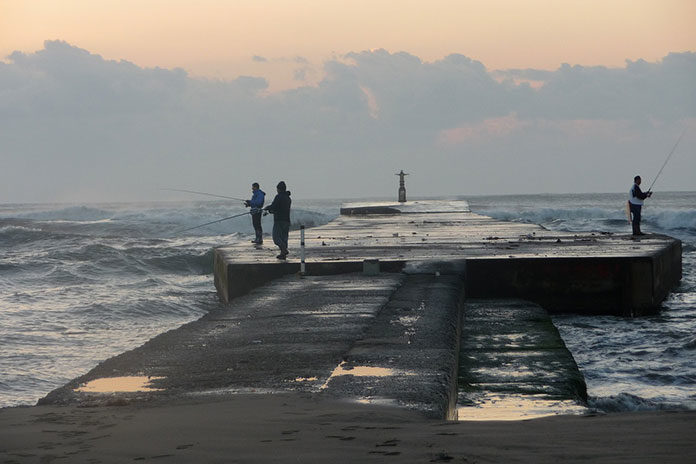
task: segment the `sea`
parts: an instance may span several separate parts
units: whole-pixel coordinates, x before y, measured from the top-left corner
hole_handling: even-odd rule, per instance
[[[220,306],[213,283],[213,248],[253,239],[253,232],[248,214],[192,230],[195,226],[246,212],[240,201],[195,199],[185,201],[93,204],[0,204],[0,408],[34,404],[50,391],[83,374],[103,360],[141,345],[156,335],[196,319]],[[587,381],[591,409],[603,412],[672,409],[696,409],[696,192],[657,192],[643,207],[643,232],[667,234],[683,241],[683,280],[667,299],[658,315],[637,318],[567,315],[552,318]],[[502,220],[537,224],[554,231],[631,233],[625,214],[626,194],[555,194],[500,196],[466,196],[445,198],[466,200],[473,212]],[[322,225],[337,217],[342,200],[305,200],[293,198],[293,227]],[[271,216],[263,218],[265,231],[271,231]]]

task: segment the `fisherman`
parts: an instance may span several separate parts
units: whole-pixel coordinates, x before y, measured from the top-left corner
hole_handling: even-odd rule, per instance
[[[280,248],[280,254],[275,257],[278,259],[285,260],[288,254],[288,239],[290,224],[290,212],[291,204],[290,191],[288,191],[284,181],[280,181],[277,185],[277,194],[271,204],[263,209],[274,215],[273,238],[274,243]]]
[[[641,180],[641,176],[635,176],[633,185],[629,194],[629,204],[631,216],[632,228],[632,235],[635,236],[645,235],[640,231],[641,214],[641,210],[645,199],[651,197],[652,191],[642,192],[640,188]]]
[[[254,182],[252,185],[252,196],[250,200],[245,200],[244,204],[247,207],[251,207],[250,213],[252,218],[252,224],[255,231],[255,239],[250,242],[260,246],[263,242],[263,233],[261,220],[265,198],[265,192],[262,191],[258,183]]]

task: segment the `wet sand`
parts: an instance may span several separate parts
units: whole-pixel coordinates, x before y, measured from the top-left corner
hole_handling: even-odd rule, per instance
[[[117,463],[149,461],[185,463],[284,462],[454,462],[460,463],[507,462],[679,463],[696,462],[696,412],[642,412],[586,416],[558,416],[522,421],[458,422],[428,419],[416,412],[398,408],[325,400],[301,393],[239,395],[182,400],[177,402],[124,404],[98,407],[48,406],[0,409],[0,463],[61,462]]]

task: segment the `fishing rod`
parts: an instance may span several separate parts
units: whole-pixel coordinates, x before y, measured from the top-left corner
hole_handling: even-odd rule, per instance
[[[251,213],[248,211],[243,213],[242,213],[221,219],[209,222],[192,227],[176,231],[172,233],[172,235],[191,230],[217,223],[227,220],[239,217]]]
[[[243,201],[247,201],[247,199],[244,199],[226,196],[214,194],[203,192],[187,190],[180,189],[164,188],[163,188],[159,190],[163,190],[181,192],[190,193],[208,196],[227,199],[234,200]]]
[[[677,141],[672,149],[669,153],[664,162],[658,173],[650,186],[647,191],[650,192],[656,181],[658,179],[669,160],[679,144],[684,135],[686,131],[686,129],[684,129]]]

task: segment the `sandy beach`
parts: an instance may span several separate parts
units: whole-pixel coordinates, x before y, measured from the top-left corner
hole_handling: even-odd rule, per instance
[[[144,403],[94,407],[54,406],[7,408],[0,411],[0,459],[2,463],[65,462],[113,463],[149,461],[185,463],[284,462],[451,462],[472,463],[495,462],[588,462],[675,463],[696,462],[696,412],[641,412],[584,416],[557,416],[524,421],[459,422],[425,419],[419,413],[398,408],[318,399],[305,394],[251,394],[199,399],[189,399],[173,403]]]

